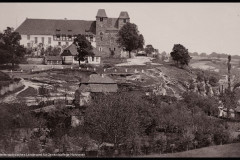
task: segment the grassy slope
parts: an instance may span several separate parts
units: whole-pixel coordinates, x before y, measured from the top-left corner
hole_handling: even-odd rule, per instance
[[[154,154],[146,156],[147,157],[240,157],[240,143],[233,143],[235,144],[230,144],[214,146],[207,147],[193,150],[182,152],[170,154],[161,154],[163,155],[158,154]]]

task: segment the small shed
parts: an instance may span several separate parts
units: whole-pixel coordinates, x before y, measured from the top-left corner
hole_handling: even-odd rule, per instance
[[[61,65],[62,63],[62,57],[60,56],[45,56],[44,62],[46,63],[44,64],[51,65]]]

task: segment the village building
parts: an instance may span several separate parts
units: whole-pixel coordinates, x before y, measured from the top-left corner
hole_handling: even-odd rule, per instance
[[[125,53],[118,45],[116,42],[116,35],[121,27],[126,23],[130,22],[130,18],[127,12],[121,12],[118,18],[112,18],[108,17],[104,9],[99,9],[96,16],[96,20],[79,20],[57,19],[32,19],[28,18],[14,31],[19,32],[22,38],[20,44],[28,48],[41,47],[46,49],[50,46],[54,47],[57,46],[69,46],[77,36],[79,34],[85,35],[86,37],[94,48],[103,53],[104,51],[109,56],[117,56],[117,57],[121,56],[121,53]]]
[[[61,54],[61,56],[63,60],[63,64],[79,64],[78,57],[77,59],[78,54],[77,47],[75,44],[72,44],[65,49],[63,51]],[[104,54],[99,51],[95,48],[93,48],[93,50],[94,56],[87,56],[85,57],[85,61],[80,61],[80,64],[87,64],[100,65],[101,63],[101,58]]]
[[[45,64],[50,65],[61,65],[62,63],[62,57],[60,56],[45,56],[44,61]]]
[[[116,82],[114,80],[107,76],[105,75],[93,74],[88,77],[83,79],[82,79],[78,89],[76,90],[75,95],[75,104],[81,106],[87,106],[90,101],[91,97],[91,93],[113,93],[118,91],[118,87]]]

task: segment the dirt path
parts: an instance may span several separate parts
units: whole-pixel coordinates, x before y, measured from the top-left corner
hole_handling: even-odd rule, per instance
[[[21,81],[24,86],[25,87],[21,90],[15,93],[8,95],[1,100],[0,101],[4,103],[7,103],[16,101],[17,100],[16,96],[17,98],[17,95],[24,91],[29,87],[33,87],[33,88],[37,89],[39,88],[41,84],[39,82],[39,84],[31,82],[32,81],[27,81],[22,78],[21,77]]]

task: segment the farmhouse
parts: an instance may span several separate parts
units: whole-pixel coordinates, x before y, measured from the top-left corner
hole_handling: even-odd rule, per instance
[[[117,83],[109,77],[105,75],[91,74],[88,78],[82,79],[78,89],[75,93],[75,100],[76,104],[82,106],[87,105],[90,100],[91,96],[91,93],[110,93],[117,92],[118,88]]]
[[[77,57],[78,54],[76,45],[72,44],[65,49],[63,51],[61,54],[63,60],[63,64],[77,64],[79,63]],[[93,50],[94,56],[87,56],[85,57],[85,61],[80,61],[81,64],[92,64],[99,65],[101,62],[101,56],[104,56],[104,53],[102,53],[95,48],[93,48]]]
[[[62,57],[60,56],[45,56],[44,61],[45,64],[56,65],[58,65],[62,64]]]
[[[125,23],[130,22],[129,16],[127,12],[121,12],[118,18],[109,18],[106,13],[104,9],[99,9],[96,16],[96,20],[78,20],[56,19],[32,19],[28,18],[15,30],[20,34],[22,38],[20,44],[28,48],[33,48],[40,47],[45,49],[50,46],[54,47],[55,46],[69,46],[73,41],[75,37],[79,34],[85,35],[87,39],[91,42],[91,45],[99,51],[107,53],[108,56],[112,55],[113,56],[121,56],[121,53],[126,53],[120,48],[119,48],[116,42],[116,35],[118,31]]]

